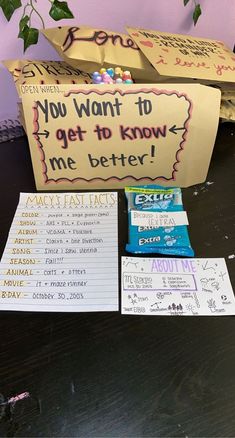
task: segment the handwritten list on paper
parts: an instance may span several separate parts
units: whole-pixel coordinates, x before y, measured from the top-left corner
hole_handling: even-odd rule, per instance
[[[21,193],[19,202],[9,234],[5,250],[0,265],[0,309],[5,310],[40,311],[82,312],[91,311],[118,311],[118,241],[117,218],[117,192],[92,192],[88,193],[41,193],[33,194]]]
[[[212,316],[235,315],[235,300],[226,265],[225,260],[221,258],[202,259],[150,258],[140,258],[122,257],[122,314],[129,314],[154,315],[187,315],[191,316],[206,315]]]

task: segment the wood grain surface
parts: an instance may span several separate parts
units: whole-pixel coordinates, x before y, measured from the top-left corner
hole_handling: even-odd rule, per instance
[[[16,403],[13,409],[0,407],[0,437],[213,437],[235,437],[235,317],[188,317],[122,316],[118,313],[85,313],[69,314],[0,312],[0,393],[4,399],[28,390],[32,397]],[[206,183],[183,190],[183,201],[189,217],[189,233],[196,257],[225,257],[232,283],[235,288],[235,258],[227,258],[235,252],[235,124],[225,124],[220,126],[208,178]],[[20,191],[31,192],[35,190],[29,150],[26,137],[17,140],[1,144],[0,197],[1,201],[0,224],[0,249],[2,254],[19,197]],[[127,240],[127,221],[126,204],[123,191],[119,189],[119,243],[120,255],[126,255],[124,248]]]

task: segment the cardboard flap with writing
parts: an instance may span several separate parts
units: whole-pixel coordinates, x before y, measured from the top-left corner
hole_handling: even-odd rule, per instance
[[[153,30],[149,30],[127,27],[127,31],[138,46],[159,74],[165,76],[200,79],[214,81],[235,82],[235,54],[222,42],[204,38],[200,38],[187,35],[174,34]]]
[[[128,185],[157,183],[168,186],[187,186],[205,181],[218,127],[220,100],[220,90],[195,84],[177,85],[145,84],[141,86],[134,84],[130,86],[124,85],[112,85],[106,86],[85,85],[33,86],[21,87],[23,106],[37,189],[50,190],[105,188],[116,188]]]

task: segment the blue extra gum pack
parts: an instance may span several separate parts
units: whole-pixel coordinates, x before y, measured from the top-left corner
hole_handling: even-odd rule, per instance
[[[168,188],[152,185],[144,186],[126,187],[125,192],[128,203],[129,242],[126,246],[126,251],[133,253],[157,253],[166,255],[187,256],[194,256],[194,252],[191,246],[188,234],[187,225],[167,226],[140,226],[132,224],[133,212],[156,212],[160,213],[183,212],[182,196],[180,188]]]

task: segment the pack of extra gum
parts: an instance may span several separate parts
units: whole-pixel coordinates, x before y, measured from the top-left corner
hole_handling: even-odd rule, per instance
[[[180,221],[175,219],[185,213],[182,202],[181,188],[165,188],[153,185],[148,186],[126,187],[125,192],[128,204],[129,241],[126,246],[126,250],[131,253],[155,253],[167,255],[186,256],[194,256],[194,252],[191,246],[188,234],[187,225],[177,225]],[[149,217],[152,215],[147,213],[157,213],[153,216],[158,218],[158,226],[154,225],[149,225]],[[142,217],[142,225],[133,225],[133,216]]]

